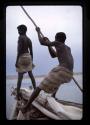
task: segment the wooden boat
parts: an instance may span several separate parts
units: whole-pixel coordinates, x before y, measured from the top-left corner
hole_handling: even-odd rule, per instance
[[[82,118],[82,105],[80,104],[69,102],[61,100],[57,100],[52,97],[51,96],[51,95],[46,93],[43,91],[41,91],[37,98],[32,102],[32,108],[28,109],[28,111],[24,113],[21,112],[21,110],[18,110],[17,105],[18,105],[18,101],[17,100],[13,110],[11,118],[12,120],[16,119],[17,120],[81,120]],[[22,88],[21,90],[20,88],[21,96],[21,101],[20,99],[19,104],[23,105],[24,104],[27,102],[30,96],[33,91],[34,90],[30,89]],[[16,95],[16,89],[14,89],[12,93],[15,97]]]

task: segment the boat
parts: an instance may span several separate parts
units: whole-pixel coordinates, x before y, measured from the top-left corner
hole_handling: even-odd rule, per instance
[[[22,105],[26,104],[29,98],[33,91],[33,89],[31,89],[21,88],[20,90],[21,96],[21,100],[20,98],[19,103],[16,99],[16,104],[14,106],[11,117],[11,120],[81,120],[83,116],[82,117],[83,112],[82,107],[83,109],[82,104],[74,103],[75,102],[70,102],[62,100],[59,100],[54,98],[49,94],[45,93],[47,92],[41,91],[40,93],[36,99],[32,102],[31,108],[27,108],[29,109],[24,113],[20,110],[17,107],[18,104]],[[16,88],[12,91],[12,95],[16,98]]]

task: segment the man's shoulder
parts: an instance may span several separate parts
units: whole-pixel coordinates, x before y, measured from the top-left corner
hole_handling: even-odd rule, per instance
[[[27,36],[26,35],[27,40],[31,42],[31,39]]]
[[[31,41],[30,38],[25,35],[20,35],[19,38],[20,40],[24,40]]]
[[[68,50],[72,50],[71,49],[69,46],[65,45]]]
[[[68,46],[66,47],[70,49],[70,47]]]

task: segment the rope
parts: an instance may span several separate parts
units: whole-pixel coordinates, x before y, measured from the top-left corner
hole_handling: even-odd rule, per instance
[[[29,15],[26,11],[22,5],[21,7],[24,12],[32,22],[33,23],[35,27],[38,27],[34,21]],[[43,38],[44,36],[40,30],[40,34],[42,35]]]

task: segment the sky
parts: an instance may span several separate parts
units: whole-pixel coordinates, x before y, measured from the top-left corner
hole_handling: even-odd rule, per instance
[[[71,49],[72,54],[74,59],[74,72],[82,72],[82,62],[83,42],[82,37],[83,32],[82,25],[83,25],[82,8],[81,6],[23,6],[28,13],[32,18],[35,21],[36,25],[40,27],[41,31],[44,35],[50,39],[50,41],[54,41],[55,40],[55,36],[57,32],[65,32],[67,37],[66,42],[65,42]],[[7,6],[6,11],[6,75],[16,75],[17,73],[15,67],[16,58],[17,54],[17,47],[18,35],[17,26],[23,24],[25,24],[27,27],[27,36],[31,39],[33,47],[33,63],[35,64],[35,68],[33,70],[34,75],[42,75],[46,74],[53,68],[57,65],[58,65],[58,61],[57,58],[51,58],[51,57],[48,51],[48,48],[44,46],[40,45],[35,27],[29,18],[25,14],[20,6]]]

